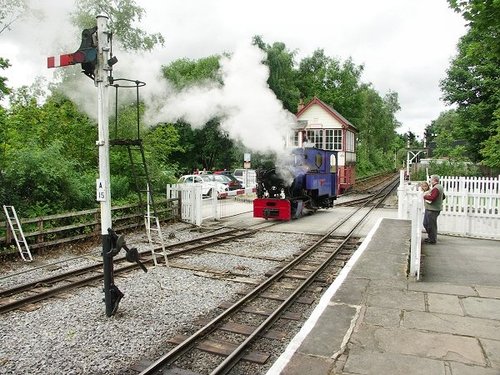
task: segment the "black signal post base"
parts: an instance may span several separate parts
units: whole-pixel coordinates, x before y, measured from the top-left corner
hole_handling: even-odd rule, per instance
[[[104,289],[106,309],[106,315],[109,317],[116,313],[120,301],[124,295],[114,283],[113,264],[113,257],[119,253],[122,248],[126,251],[126,260],[132,263],[136,262],[145,273],[148,270],[140,260],[138,252],[136,248],[128,248],[125,241],[124,236],[119,236],[110,228],[108,228],[108,235],[103,235],[103,254],[104,276]]]

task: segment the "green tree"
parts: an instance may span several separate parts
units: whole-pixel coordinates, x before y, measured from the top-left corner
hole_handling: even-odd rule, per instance
[[[462,137],[467,140],[467,149],[473,161],[481,161],[490,166],[498,165],[498,153],[494,152],[495,141],[500,137],[498,130],[500,122],[500,46],[498,42],[500,35],[500,2],[493,0],[449,0],[450,7],[460,13],[468,23],[469,28],[467,34],[462,37],[458,44],[458,53],[452,62],[447,72],[447,76],[441,83],[444,98],[447,103],[458,105],[457,112],[460,117],[459,125]]]
[[[120,41],[123,49],[136,51],[141,50],[150,51],[157,45],[164,46],[164,37],[159,33],[149,34],[140,28],[133,25],[140,24],[145,14],[144,8],[138,6],[134,0],[115,0],[111,1],[105,0],[76,0],[76,10],[72,15],[73,22],[78,28],[83,29],[89,28],[96,25],[96,16],[100,14],[106,15],[109,19],[110,27],[113,31],[113,35]]]
[[[300,91],[296,85],[297,75],[295,68],[295,61],[296,51],[289,51],[284,43],[280,42],[276,42],[271,45],[264,43],[261,36],[254,36],[252,44],[256,45],[268,55],[264,62],[269,68],[270,74],[267,83],[278,99],[283,103],[283,107],[292,113],[295,113],[300,99]]]
[[[0,34],[4,33],[5,31],[10,30],[13,24],[24,16],[29,9],[25,0],[0,0]],[[7,79],[6,77],[0,76],[0,100],[6,95],[10,93],[10,89],[8,88],[6,83]],[[0,57],[0,69],[4,70],[11,66],[8,59]]]
[[[26,0],[0,0],[0,34],[6,31],[11,29],[12,25],[19,20],[28,13],[29,9],[28,5]]]
[[[431,122],[430,126],[427,126],[425,131],[427,144],[433,149],[432,155],[436,157],[448,157],[452,160],[469,160],[464,146],[464,142],[460,140],[461,136],[459,132],[459,124],[460,118],[456,110],[450,110],[441,113],[437,119]]]
[[[219,63],[220,56],[214,55],[208,57],[195,60],[185,58],[176,60],[167,65],[162,67],[163,76],[179,90],[193,84],[199,84],[206,81],[217,82],[222,84],[222,79],[219,73],[220,64]]]
[[[3,112],[2,123],[3,156],[1,165],[3,194],[2,202],[19,206],[25,213],[44,214],[59,212],[63,210],[93,207],[94,203],[94,188],[96,155],[95,144],[95,126],[85,115],[78,111],[75,105],[60,93],[52,95],[41,105],[41,88],[35,84],[30,87],[22,87],[13,91],[10,97],[10,109]]]
[[[7,95],[12,91],[8,88],[7,84],[7,80],[8,80],[6,77],[0,76],[0,100],[6,95]],[[0,57],[0,70],[4,70],[11,66],[8,60]]]
[[[400,125],[395,116],[396,112],[400,110],[397,93],[390,92],[383,98],[370,86],[364,86],[361,92],[362,103],[359,112],[357,125],[360,131],[359,140],[365,140],[367,145],[370,149],[380,149],[384,152],[393,151],[390,140],[396,137],[396,130]]]
[[[185,123],[179,122],[175,125],[179,132],[179,148],[172,153],[173,159],[177,161],[180,169],[185,172],[190,172],[195,169],[202,169],[211,170],[215,168],[231,168],[234,162],[235,150],[234,142],[220,129],[219,119],[214,118],[201,129],[191,129]],[[162,68],[164,76],[179,90],[183,89],[191,85],[202,84],[208,81],[223,85],[220,69],[219,56],[214,55],[197,60],[179,59]]]
[[[317,97],[334,108],[350,121],[355,125],[360,115],[359,110],[362,104],[362,87],[360,82],[360,78],[363,71],[363,65],[355,65],[350,58],[343,62],[325,55],[324,50],[320,49],[314,51],[313,56],[302,59],[299,65],[297,85],[305,102],[310,101],[313,97]]]

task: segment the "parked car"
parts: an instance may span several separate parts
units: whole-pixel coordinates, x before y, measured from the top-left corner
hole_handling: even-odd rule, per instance
[[[257,183],[256,176],[256,171],[252,169],[234,169],[236,170],[232,174],[242,183],[243,187],[255,187]]]
[[[217,181],[222,182],[227,185],[230,191],[241,189],[243,188],[241,181],[240,181],[234,176],[228,172],[223,170],[221,174],[216,172],[211,176]]]
[[[232,172],[224,169],[225,170],[221,170],[213,171],[213,174],[217,174],[228,175],[232,174]]]
[[[214,189],[217,194],[217,198],[225,197],[225,195],[229,190],[228,186],[223,183],[214,180],[213,175],[201,174],[199,175],[185,175],[180,177],[178,181],[179,184],[191,184],[195,183],[197,184],[201,184],[202,188],[202,194],[207,197],[211,196]]]

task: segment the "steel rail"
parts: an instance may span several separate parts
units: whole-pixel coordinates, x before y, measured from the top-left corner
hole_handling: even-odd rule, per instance
[[[97,275],[84,278],[80,280],[72,280],[70,284],[54,287],[47,291],[41,292],[0,305],[0,313],[6,313],[27,304],[34,303],[51,297],[59,293],[103,279],[103,273]],[[6,297],[32,290],[41,285],[64,281],[71,277],[78,276],[98,269],[102,267],[102,262],[93,265],[48,278],[40,280],[9,289],[0,292],[0,297]],[[188,252],[200,250],[210,246],[254,234],[256,230],[234,234],[230,237],[223,238],[213,241],[204,243],[191,247],[174,251],[167,255],[170,257]],[[197,241],[209,240],[222,235],[231,234],[239,230],[235,229],[221,233],[203,237],[196,240],[190,240],[169,246],[171,248],[183,246],[187,244],[191,244]],[[126,272],[140,267],[135,263],[114,269],[115,274]],[[147,264],[153,262],[152,256],[142,261]],[[119,258],[119,263],[125,262],[126,258]],[[146,254],[151,251],[146,251],[140,254]]]
[[[348,233],[343,241],[337,248],[316,270],[312,272],[310,276],[292,292],[293,293],[267,317],[245,340],[210,373],[210,375],[218,375],[227,374],[240,360],[243,356],[244,352],[255,339],[263,334],[265,330],[276,321],[289,305],[293,303],[331,262],[337,254],[351,238],[358,227],[379,204],[376,204],[370,208]],[[319,242],[319,244],[315,244],[311,247],[317,248],[340,226],[338,225],[329,231]],[[393,191],[393,186],[382,197],[381,202]],[[347,217],[352,217],[356,211]],[[378,199],[376,195],[373,200]],[[382,188],[380,192],[385,191]],[[360,209],[365,206],[364,204]]]
[[[198,341],[216,329],[216,325],[248,302],[253,299],[301,261],[312,253],[326,241],[328,240],[333,233],[337,229],[369,203],[367,201],[365,204],[345,217],[337,224],[329,229],[327,233],[323,236],[314,244],[310,246],[301,254],[248,293],[186,339],[181,343],[159,358],[142,371],[139,375],[147,375],[155,373],[164,367],[172,363],[191,348]],[[227,373],[239,360],[250,343],[274,322],[288,305],[292,303],[314,280],[321,271],[330,263],[333,258],[344,246],[357,228],[366,218],[372,210],[376,208],[375,204],[358,222],[348,234],[346,238],[332,254],[299,286],[298,290],[294,291],[272,314],[230,354],[210,375]],[[379,198],[376,194],[371,201]]]

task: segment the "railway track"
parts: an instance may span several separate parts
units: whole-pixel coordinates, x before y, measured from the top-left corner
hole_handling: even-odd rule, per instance
[[[281,266],[260,283],[236,301],[219,306],[223,311],[211,319],[190,335],[178,335],[168,340],[168,345],[173,346],[167,353],[152,361],[145,359],[133,368],[142,375],[155,374],[176,374],[186,370],[196,374],[223,374],[232,373],[237,374],[260,373],[259,368],[268,361],[270,354],[258,349],[266,346],[261,341],[277,340],[276,346],[286,339],[286,333],[278,328],[280,321],[305,319],[302,314],[293,312],[301,309],[299,305],[312,304],[317,290],[334,281],[328,279],[337,275],[353,253],[357,239],[352,236],[355,230],[368,216],[373,209],[379,206],[398,184],[391,183],[363,203],[359,207],[334,226],[322,237],[289,262]],[[336,230],[371,203],[370,208],[363,213],[346,236],[340,238],[335,236]]]
[[[92,284],[103,279],[102,269],[103,267],[102,262],[95,262],[94,264],[46,278],[37,280],[0,291],[0,313],[4,313],[30,305],[47,299],[81,286]],[[222,243],[234,241],[239,238],[247,237],[256,233],[256,230],[229,229],[225,231],[178,243],[165,246],[169,259],[174,258],[182,254],[198,251],[212,247]],[[114,263],[115,265],[114,274],[122,274],[140,268],[137,264],[129,264],[124,257],[115,259]],[[154,262],[150,251],[145,251],[140,253],[141,257],[141,261],[145,264],[151,264]]]
[[[43,307],[28,314],[14,311],[3,316],[10,321],[13,329],[5,339],[12,351],[4,365],[19,369],[15,354],[31,344],[27,338],[35,331],[49,347],[54,345],[36,322],[43,321],[59,344],[67,346],[66,360],[54,355],[49,365],[44,360],[52,355],[50,350],[41,355],[34,353],[29,356],[30,365],[23,361],[23,368],[32,370],[43,367],[47,373],[56,373],[55,366],[74,371],[84,371],[79,363],[86,363],[96,373],[132,374],[142,371],[153,362],[134,368],[137,363],[137,355],[147,348],[148,358],[156,358],[152,354],[156,349],[159,356],[182,342],[187,337],[175,336],[181,334],[190,335],[218,315],[217,303],[222,309],[230,306],[219,302],[228,300],[235,304],[238,295],[246,295],[248,291],[240,288],[245,285],[256,287],[269,269],[299,256],[319,235],[314,233],[292,232],[288,229],[266,231],[265,227],[281,224],[270,221],[259,221],[258,225],[241,227],[257,232],[255,236],[237,241],[223,242],[217,247],[207,247],[198,252],[181,254],[178,258],[169,262],[171,268],[159,267],[146,274],[131,272],[124,281],[126,294],[134,298],[127,299],[116,319],[102,321],[100,307],[94,303],[100,300],[99,283],[95,282],[91,288],[83,288],[62,300],[58,298],[46,304],[34,303],[35,308]],[[190,369],[196,373],[208,373],[217,367],[243,339],[252,333],[287,297],[324,258],[319,256],[307,260],[288,273],[279,286],[270,286],[266,292],[248,303],[247,311],[235,312],[224,326],[226,330],[218,329],[212,338],[216,346],[225,341],[232,343],[224,348],[223,354],[210,354],[210,358],[193,354],[203,352],[198,348],[190,352],[193,357],[183,356],[172,365]],[[356,239],[351,238],[330,265],[325,268],[312,283],[267,330],[263,339],[259,334],[244,353],[263,353],[268,356],[267,367],[285,349],[286,343],[300,327],[303,317],[308,316],[325,287],[331,283],[354,250]],[[235,373],[264,373],[266,366],[244,359],[228,371]],[[75,360],[90,347],[99,354],[99,359]],[[67,312],[68,308],[77,308],[86,320],[73,321],[74,314]],[[329,240],[331,247],[337,247],[345,238],[333,235]],[[204,230],[223,230],[219,224]],[[136,320],[133,328],[127,326],[134,316]],[[20,335],[18,340],[6,340],[12,335]],[[198,324],[199,314],[208,320]],[[111,358],[106,355],[110,350],[116,354]],[[153,340],[163,338],[159,344],[152,344]],[[121,347],[123,340],[132,344]],[[18,277],[6,282],[11,285]],[[94,324],[105,330],[95,330]],[[166,344],[166,339],[172,340],[173,344]],[[350,208],[342,213],[356,211]],[[32,327],[24,333],[24,327]],[[201,367],[193,367],[197,362]],[[33,274],[43,273],[36,270]],[[209,272],[198,272],[205,269]]]

